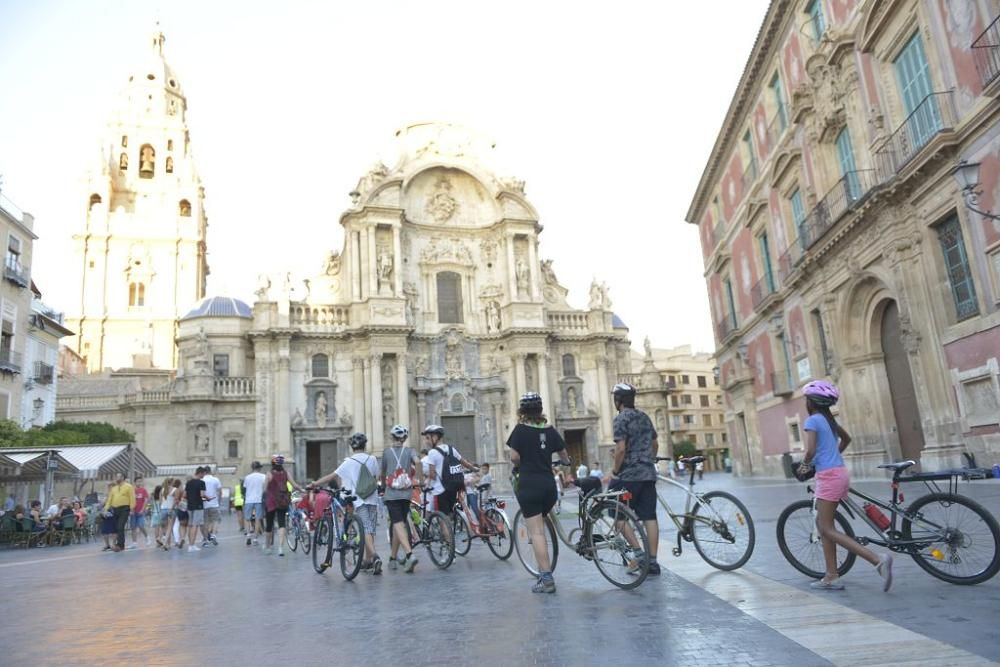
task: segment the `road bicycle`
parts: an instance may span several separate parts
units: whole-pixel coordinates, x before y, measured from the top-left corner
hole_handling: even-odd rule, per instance
[[[673,556],[678,557],[682,554],[683,542],[691,542],[699,554],[707,563],[720,570],[731,571],[744,565],[751,557],[755,544],[755,530],[752,518],[746,506],[732,494],[717,490],[702,494],[694,492],[696,465],[707,460],[703,455],[679,459],[690,469],[689,484],[686,486],[666,476],[657,475],[657,479],[678,488],[686,494],[684,512],[679,514],[674,512],[661,492],[657,488],[657,499],[677,528],[677,546],[672,549]],[[672,461],[666,457],[657,457],[656,461]]]
[[[292,496],[292,503],[288,511],[287,518],[286,543],[291,551],[295,552],[301,543],[304,555],[309,555],[311,549],[312,537],[306,513],[295,506],[301,501],[301,496],[294,494]]]
[[[916,462],[909,460],[877,466],[894,471],[891,482],[892,500],[886,503],[851,487],[838,507],[853,519],[861,518],[877,536],[855,536],[851,523],[838,508],[834,517],[835,523],[840,530],[863,545],[874,544],[911,556],[919,566],[933,576],[949,583],[964,585],[976,584],[989,580],[1000,570],[1000,527],[989,511],[973,500],[957,493],[959,480],[980,479],[991,476],[991,470],[968,468],[901,475]],[[791,504],[780,514],[777,525],[777,539],[782,553],[792,566],[804,574],[817,579],[826,575],[820,535],[816,526],[816,497]],[[900,483],[923,482],[929,491],[905,508]],[[841,577],[854,565],[857,556],[843,549],[837,549],[837,569]],[[936,482],[948,480],[948,488],[945,492]],[[806,492],[814,494],[811,484]],[[864,502],[860,507],[854,497]]]
[[[406,518],[406,522],[412,550],[421,545],[426,547],[433,563],[440,569],[447,569],[453,562],[455,555],[454,532],[446,529],[450,523],[445,515],[440,512],[429,509],[430,488],[425,488],[420,490],[423,502],[410,501],[410,511]],[[392,541],[392,524],[387,521],[387,535],[390,545]]]
[[[580,490],[578,505],[578,525],[567,534],[561,522],[551,513],[545,517],[547,545],[552,571],[556,568],[560,541],[583,558],[593,561],[600,572],[609,582],[622,589],[634,589],[645,580],[649,569],[649,542],[643,524],[625,504],[632,496],[627,490],[602,491],[601,479],[585,478],[573,482]],[[522,511],[518,510],[513,523],[514,546],[520,561],[529,573],[538,577],[539,572],[532,545],[532,538]]]
[[[478,516],[473,516],[467,501],[461,501],[455,504],[452,526],[456,555],[463,556],[468,555],[473,539],[482,539],[497,558],[501,560],[509,559],[513,551],[512,531],[510,522],[505,512],[506,502],[502,500],[484,496],[491,488],[491,484],[481,484],[476,487],[475,492],[477,498]]]
[[[324,506],[313,531],[312,556],[313,566],[317,573],[322,574],[332,565],[334,552],[338,552],[342,575],[349,581],[355,578],[360,570],[364,552],[364,530],[361,520],[349,509],[350,505],[357,498],[349,490],[343,489],[321,488],[316,490],[317,505]],[[322,493],[328,496],[329,502],[324,503],[320,499]]]

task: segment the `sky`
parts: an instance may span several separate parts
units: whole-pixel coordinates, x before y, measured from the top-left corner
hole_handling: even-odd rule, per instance
[[[656,348],[690,344],[698,351],[715,349],[697,229],[683,221],[767,8],[768,0],[701,0],[697,2],[438,2],[202,1],[0,0],[0,170],[4,195],[37,218],[32,276],[49,306],[71,313],[77,291],[70,237],[83,226],[86,208],[80,179],[94,162],[131,64],[140,60],[157,21],[166,37],[165,54],[187,96],[192,147],[206,192],[210,274],[207,291],[252,301],[258,273],[319,270],[329,250],[341,248],[343,237],[338,221],[360,176],[378,159],[394,165],[394,131],[413,122],[437,120],[463,124],[497,142],[495,162],[520,179],[544,226],[539,256],[554,259],[554,269],[575,307],[586,307],[591,279],[607,282],[616,313],[628,324],[634,349],[648,336]]]

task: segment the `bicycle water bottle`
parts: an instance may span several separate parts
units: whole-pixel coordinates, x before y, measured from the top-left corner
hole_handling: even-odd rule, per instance
[[[415,526],[419,526],[421,523],[421,518],[420,513],[416,508],[411,508],[411,517],[413,522]]]
[[[886,530],[891,524],[890,520],[878,507],[871,503],[865,502],[863,508],[868,517],[882,530]]]

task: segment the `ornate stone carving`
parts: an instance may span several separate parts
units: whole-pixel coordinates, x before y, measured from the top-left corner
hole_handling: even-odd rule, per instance
[[[509,178],[500,179],[500,183],[503,188],[508,191],[523,195],[525,194],[525,181],[523,180],[512,177],[507,177]]]
[[[529,286],[528,266],[523,257],[518,257],[515,262],[515,274],[516,284],[519,297],[527,294]]]
[[[354,191],[350,195],[352,199],[352,203],[356,205],[359,203],[361,196],[368,194],[388,175],[389,169],[380,161],[373,165],[369,171],[360,179]]]
[[[458,201],[452,196],[451,191],[452,187],[450,182],[443,178],[440,178],[435,185],[435,189],[428,199],[425,210],[437,223],[442,224],[446,222],[452,218],[456,212],[459,206]]]
[[[427,355],[421,355],[416,357],[413,364],[414,376],[426,376],[427,374],[429,361]]]
[[[456,379],[464,377],[464,346],[461,334],[457,330],[453,329],[448,332],[446,341],[445,354],[445,370],[446,374],[449,379]]]
[[[470,251],[459,238],[445,239],[441,237],[433,237],[428,246],[421,252],[421,261],[425,263],[451,262],[471,266],[474,262]]]
[[[559,285],[557,278],[552,267],[553,260],[541,260],[541,268],[544,281],[546,285],[557,286]]]
[[[494,300],[488,302],[485,309],[486,327],[488,333],[499,332],[501,328],[501,310],[498,302]]]
[[[496,239],[492,237],[482,238],[480,242],[480,250],[483,258],[486,262],[491,263],[495,262],[497,258],[498,246],[499,245]]]
[[[392,254],[388,248],[383,247],[378,250],[377,257],[377,271],[378,289],[380,294],[391,295],[393,292],[393,282],[394,262]]]
[[[335,250],[328,255],[324,271],[327,276],[334,276],[339,274],[341,269],[341,256],[339,251]]]
[[[914,355],[918,352],[922,338],[918,330],[914,328],[909,315],[901,312],[899,315],[900,333],[900,339],[904,349],[909,354]]]
[[[328,410],[327,400],[325,392],[321,391],[316,393],[314,412],[317,425],[321,428],[325,428],[327,423],[327,408]]]
[[[258,274],[258,288],[255,292],[258,301],[267,301],[268,299],[271,286],[271,278],[266,274]]]

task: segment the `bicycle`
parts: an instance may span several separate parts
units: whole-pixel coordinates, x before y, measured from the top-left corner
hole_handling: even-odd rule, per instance
[[[957,493],[958,481],[988,478],[993,474],[987,469],[970,468],[901,475],[916,462],[910,460],[877,466],[894,471],[891,482],[892,500],[886,503],[851,487],[839,506],[853,519],[859,517],[876,533],[875,537],[864,536],[856,537],[851,524],[838,509],[833,517],[840,530],[863,545],[875,544],[896,552],[910,555],[920,567],[936,578],[958,585],[973,585],[989,580],[1000,570],[1000,527],[990,512],[973,500]],[[777,525],[777,539],[782,553],[792,566],[807,576],[818,579],[826,575],[821,540],[815,523],[816,503],[814,498],[798,501],[786,507],[779,517]],[[923,482],[930,492],[903,508],[904,496],[898,485],[909,482]],[[837,549],[837,572],[841,577],[850,570],[857,557],[852,553]],[[947,493],[936,482],[949,479]],[[865,502],[860,508],[852,496]],[[811,484],[806,493],[815,493]],[[881,510],[890,512],[888,518]]]
[[[466,500],[455,504],[452,526],[456,555],[464,556],[469,553],[473,539],[482,539],[498,559],[505,560],[511,556],[513,549],[511,525],[504,510],[506,506],[506,501],[490,497],[484,500],[483,494],[491,489],[490,483],[476,486],[475,492],[478,499],[478,517],[473,517]]]
[[[578,505],[578,525],[567,534],[561,523],[551,513],[545,517],[550,554],[551,570],[555,570],[558,557],[560,541],[583,558],[593,561],[599,571],[609,582],[622,589],[633,589],[642,584],[649,572],[649,557],[636,558],[637,553],[649,554],[649,542],[642,523],[625,503],[632,495],[626,490],[602,491],[601,479],[585,478],[573,482],[580,490]],[[531,537],[521,510],[519,508],[513,523],[514,545],[520,562],[531,575],[538,576],[539,572],[534,556]],[[629,544],[627,526],[639,544],[637,549]]]
[[[419,503],[411,499],[410,504],[410,511],[406,518],[406,522],[410,538],[411,550],[421,545],[425,546],[433,563],[440,569],[447,569],[453,562],[455,555],[454,531],[450,540],[446,537],[448,521],[443,513],[428,509],[428,496],[431,492],[430,488],[421,489],[423,503]],[[392,526],[390,522],[387,526],[387,535],[390,545],[392,541]]]
[[[330,498],[317,521],[313,535],[312,553],[313,567],[317,573],[322,574],[332,565],[333,551],[339,552],[341,571],[345,579],[349,581],[355,578],[360,570],[364,552],[364,531],[361,520],[347,508],[357,498],[351,492],[345,489],[320,488],[316,490],[318,494],[328,494]]]
[[[702,494],[693,491],[697,464],[706,460],[703,455],[679,459],[691,470],[688,487],[664,475],[657,475],[657,480],[677,487],[686,494],[684,513],[674,513],[664,496],[657,489],[657,499],[677,528],[677,546],[671,550],[675,558],[681,555],[684,541],[693,543],[696,550],[705,562],[720,570],[731,571],[743,566],[751,557],[755,544],[755,530],[752,518],[746,506],[732,494],[717,490]],[[656,462],[671,461],[668,457],[656,457]]]
[[[308,518],[303,510],[297,508],[297,504],[301,501],[301,496],[293,493],[292,498],[292,503],[288,510],[287,517],[286,543],[292,552],[296,551],[301,542],[304,555],[310,555],[312,537],[308,522]]]

